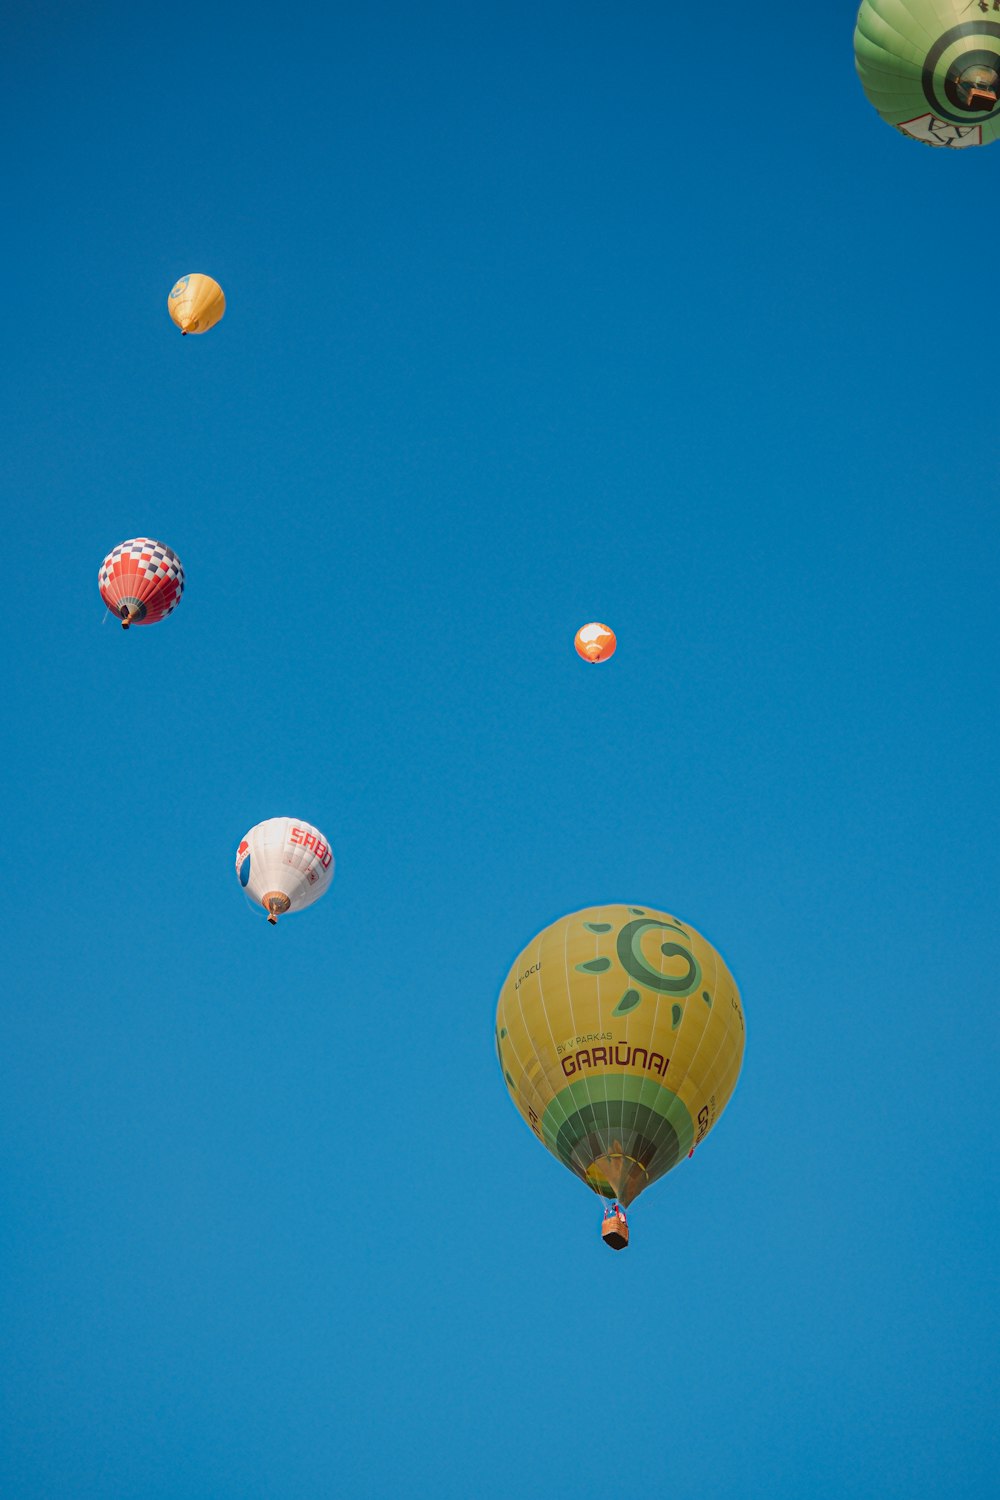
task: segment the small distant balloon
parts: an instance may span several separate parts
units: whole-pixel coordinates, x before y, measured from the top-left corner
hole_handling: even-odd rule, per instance
[[[219,284],[209,276],[198,273],[190,273],[181,277],[175,284],[168,297],[168,310],[171,318],[183,334],[203,334],[220,321],[225,311],[225,296]]]
[[[615,633],[606,625],[593,621],[581,627],[577,632],[575,638],[575,649],[582,658],[591,663],[599,663],[608,660],[615,652],[617,643]]]
[[[156,623],[176,608],[184,589],[184,570],[176,553],[164,543],[148,538],[136,538],[122,542],[106,556],[99,569],[99,589],[106,606],[121,619],[122,628],[127,630],[132,624],[145,625]]]
[[[276,817],[255,825],[239,843],[236,858],[237,877],[249,901],[266,912],[268,922],[275,926],[280,915],[304,909],[325,893],[333,878],[334,862],[329,842],[317,828],[301,819]]]

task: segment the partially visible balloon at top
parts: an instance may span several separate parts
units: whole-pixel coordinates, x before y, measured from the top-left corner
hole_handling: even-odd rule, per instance
[[[585,660],[591,663],[599,663],[607,660],[615,653],[617,643],[615,633],[607,626],[598,622],[592,622],[583,626],[577,631],[574,644],[577,652]]]
[[[904,134],[924,144],[955,149],[991,143],[1000,133],[1000,3],[984,0],[863,0],[858,11],[854,40],[856,66],[866,96],[882,118]]]
[[[210,277],[199,273],[191,273],[183,276],[176,282],[168,297],[168,310],[171,318],[183,334],[200,334],[206,332],[221,320],[225,311],[225,296],[219,284]]]

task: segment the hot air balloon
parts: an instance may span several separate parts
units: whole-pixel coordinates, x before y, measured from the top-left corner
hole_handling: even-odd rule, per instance
[[[168,310],[172,319],[184,334],[200,334],[207,331],[222,319],[225,311],[225,297],[219,284],[210,277],[199,273],[191,273],[181,277],[175,284],[168,297]]]
[[[260,823],[251,829],[239,844],[236,857],[236,873],[249,901],[265,909],[268,922],[275,926],[280,915],[304,909],[322,896],[333,878],[334,862],[329,842],[316,827],[300,819],[277,816]]]
[[[958,148],[991,143],[1000,133],[1000,4],[994,0],[863,0],[858,13],[854,39],[856,65],[866,96],[884,120],[916,140],[934,146]]]
[[[661,911],[621,905],[591,907],[564,917],[540,932],[516,959],[501,990],[496,1015],[496,1047],[502,1073],[515,1106],[542,1144],[595,1193],[625,1206],[687,1156],[718,1121],[735,1088],[744,1052],[744,1017],[737,987],[719,953],[689,925]],[[618,1249],[624,1233],[605,1230],[605,1241]]]
[[[610,658],[616,650],[616,635],[608,626],[594,621],[583,626],[576,633],[574,644],[579,655],[585,660],[592,663],[600,663]]]
[[[104,559],[99,571],[99,589],[105,603],[121,620],[123,630],[134,624],[148,625],[159,621],[176,608],[184,589],[184,571],[177,554],[163,543],[147,538],[136,538],[121,543]]]

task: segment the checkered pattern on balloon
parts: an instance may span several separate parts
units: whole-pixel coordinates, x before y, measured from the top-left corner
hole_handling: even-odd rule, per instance
[[[125,541],[114,548],[103,561],[99,571],[99,586],[102,598],[109,609],[117,615],[124,616],[132,612],[132,624],[152,624],[163,618],[176,608],[184,589],[184,571],[177,554],[163,543],[147,538],[137,538]]]

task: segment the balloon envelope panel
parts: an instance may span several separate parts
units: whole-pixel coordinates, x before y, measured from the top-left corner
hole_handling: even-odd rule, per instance
[[[868,99],[887,122],[925,144],[955,148],[989,143],[1000,135],[1000,4],[994,9],[992,0],[865,0],[863,0],[858,15],[854,41],[857,70]]]
[[[502,987],[497,1008],[496,1047],[507,1087],[519,1112],[547,1149],[596,1192],[627,1203],[681,1160],[710,1130],[726,1106],[738,1078],[744,1050],[744,1018],[736,984],[718,952],[690,926],[665,913],[646,908],[612,905],[586,909],[565,917],[543,930],[520,954]]]
[[[288,898],[290,911],[301,910],[316,901],[328,888],[333,876],[334,860],[328,841],[318,829],[302,820],[279,816],[265,821],[250,830],[240,844],[236,855],[236,874],[248,898],[255,904],[262,904],[266,894],[280,893]]]

